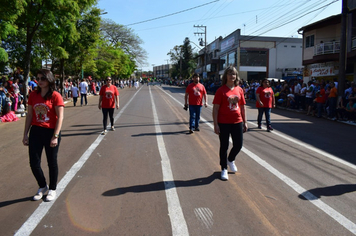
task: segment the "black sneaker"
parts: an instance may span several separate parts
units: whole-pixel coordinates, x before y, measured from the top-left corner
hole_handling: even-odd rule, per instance
[[[191,134],[195,132],[193,130],[189,130],[190,135]]]
[[[200,129],[199,128],[195,128],[194,132],[195,131],[200,131]]]
[[[274,130],[271,125],[269,127],[268,125],[267,131],[269,132]]]

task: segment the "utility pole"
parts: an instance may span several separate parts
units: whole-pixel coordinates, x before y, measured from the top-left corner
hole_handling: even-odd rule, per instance
[[[342,15],[341,26],[340,49],[339,62],[339,69],[338,88],[338,100],[339,102],[342,98],[345,88],[346,75],[347,55],[347,27],[348,7],[348,0],[343,0],[342,3],[342,12],[341,17]]]
[[[205,38],[204,43],[203,45],[201,40],[199,45],[204,46],[204,67],[203,71],[207,73],[206,67],[207,65],[207,27],[202,25],[198,26],[200,25],[194,25],[194,27],[199,28],[199,29],[204,28],[204,32],[196,32],[193,34],[198,35],[203,35],[204,33]]]

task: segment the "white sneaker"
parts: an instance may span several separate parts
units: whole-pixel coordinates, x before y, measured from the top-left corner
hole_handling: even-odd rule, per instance
[[[34,201],[38,201],[38,200],[42,199],[44,192],[45,194],[48,189],[48,186],[43,187],[45,188],[39,188],[36,194],[37,195],[34,195],[33,199]]]
[[[227,169],[223,169],[221,172],[221,179],[224,180],[228,180],[228,173]]]
[[[235,161],[229,162],[231,161],[227,161],[227,163],[229,167],[232,172],[237,172],[238,170],[235,164]]]
[[[48,195],[47,193],[46,201],[53,201],[55,199],[56,195],[56,191],[54,190],[49,190]]]
[[[115,131],[115,129],[113,125],[111,128],[112,131]]]
[[[104,130],[102,133],[102,135],[105,135],[107,132],[107,130]]]

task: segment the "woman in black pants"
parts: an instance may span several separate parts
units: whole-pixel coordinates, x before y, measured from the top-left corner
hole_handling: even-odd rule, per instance
[[[61,138],[60,130],[61,130],[63,119],[64,105],[62,96],[57,92],[55,91],[55,78],[50,70],[41,69],[37,74],[38,88],[29,94],[28,105],[28,113],[26,117],[23,140],[23,144],[29,147],[30,166],[34,176],[36,178],[39,188],[32,200],[40,200],[47,191],[49,189],[46,199],[46,201],[51,201],[55,199],[58,176],[58,169],[57,158],[59,146]],[[41,156],[43,148],[45,149],[49,171],[49,177],[50,181],[48,186],[43,172],[41,166]]]
[[[107,132],[107,123],[108,113],[109,115],[111,126],[111,130],[113,131],[115,130],[114,125],[114,120],[113,116],[115,108],[115,106],[117,110],[119,107],[119,93],[115,85],[112,84],[112,80],[111,77],[107,77],[106,80],[106,85],[102,86],[99,93],[99,100],[98,109],[102,109],[103,117],[103,126],[104,130],[103,130],[102,134],[106,134]]]
[[[235,158],[242,148],[243,140],[243,132],[246,132],[248,128],[246,121],[246,116],[244,92],[240,86],[239,88],[239,79],[238,73],[235,67],[229,66],[225,71],[222,78],[222,85],[216,92],[213,102],[213,110],[214,132],[219,135],[220,143],[220,152],[221,178],[223,180],[228,180],[228,175],[227,166],[229,165],[230,170],[233,172],[237,172],[237,168],[235,164]],[[230,134],[233,141],[233,146],[228,156],[227,152],[229,145],[229,140]]]

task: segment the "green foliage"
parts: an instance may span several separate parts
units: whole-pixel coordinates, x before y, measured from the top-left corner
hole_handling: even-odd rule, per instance
[[[131,29],[108,20],[102,24],[101,10],[95,7],[97,0],[10,0],[0,0],[0,36],[2,40],[2,48],[0,48],[0,63],[8,60],[11,67],[22,67],[25,71],[25,78],[30,72],[35,73],[42,65],[43,61],[48,60],[52,65],[52,70],[56,69],[55,73],[80,76],[82,67],[88,73],[105,78],[104,77],[109,75],[128,79],[135,70],[137,63],[144,64],[147,57],[146,52],[141,47],[142,41]]]
[[[183,45],[177,45],[166,54],[170,56],[173,67],[171,71],[170,70],[172,78],[173,77],[178,77],[176,78],[182,77],[182,79],[189,79],[196,68],[197,63],[196,62],[191,45],[190,44],[189,38],[185,38]]]

